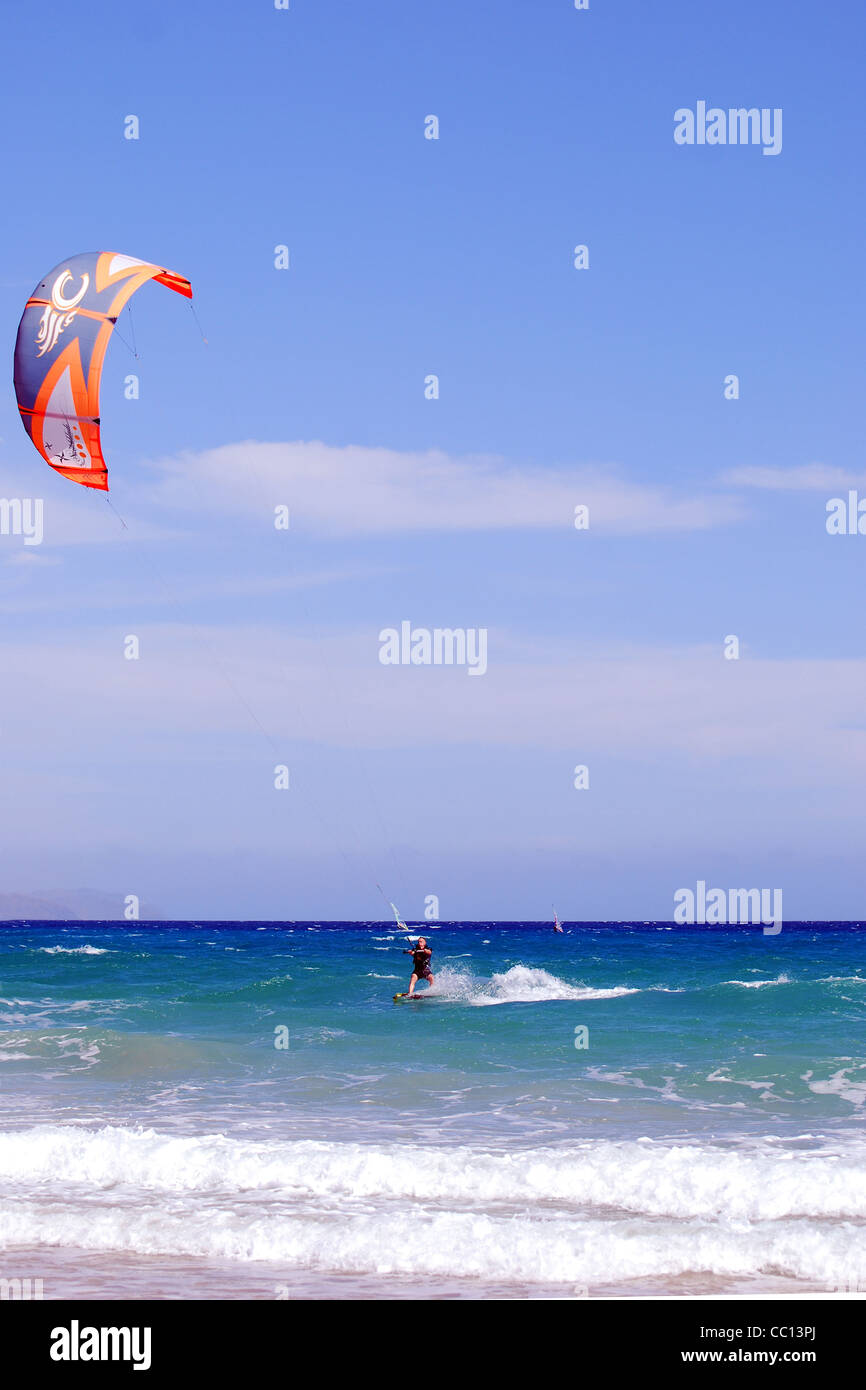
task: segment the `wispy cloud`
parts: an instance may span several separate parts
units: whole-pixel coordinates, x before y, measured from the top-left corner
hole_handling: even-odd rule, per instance
[[[181,580],[173,571],[163,575],[152,570],[143,574],[140,582],[95,587],[86,577],[79,577],[76,583],[42,588],[37,594],[17,587],[13,597],[7,592],[0,600],[0,612],[8,615],[43,612],[56,614],[68,612],[80,613],[85,604],[88,612],[134,611],[144,603],[157,610],[208,600],[264,597],[367,580],[391,573],[390,567],[370,566],[294,573],[282,576],[200,576],[191,581],[185,575]],[[60,556],[38,554],[31,551],[19,551],[9,557],[5,563],[26,575],[31,568],[54,567],[62,563]]]
[[[0,562],[6,567],[27,570],[35,569],[40,570],[46,567],[53,568],[60,564],[61,560],[57,555],[41,553],[33,549],[16,548],[5,553],[0,548]]]
[[[488,675],[472,681],[461,668],[382,667],[379,662],[377,628],[315,638],[295,636],[271,625],[210,627],[163,623],[138,626],[142,659],[130,663],[123,658],[124,628],[70,639],[6,644],[5,718],[10,728],[36,722],[47,757],[55,739],[65,748],[66,733],[54,718],[58,708],[76,710],[76,747],[97,752],[113,737],[126,742],[133,727],[138,747],[216,734],[245,743],[264,732],[272,744],[315,743],[336,747],[390,748],[458,745],[558,750],[580,762],[588,753],[656,760],[666,754],[684,755],[698,765],[713,767],[734,759],[753,769],[772,766],[777,783],[799,785],[807,773],[813,783],[859,788],[866,768],[866,737],[861,724],[866,691],[866,663],[862,660],[725,660],[720,647],[659,650],[633,646],[591,646],[575,654],[573,644],[491,629]]]
[[[866,474],[859,474],[840,468],[818,463],[813,463],[788,468],[751,466],[744,466],[730,470],[723,474],[722,482],[729,485],[776,491],[813,491],[824,492],[861,486],[866,482]]]
[[[437,531],[565,528],[573,525],[575,506],[588,505],[591,528],[604,532],[631,533],[701,530],[735,521],[744,514],[741,501],[718,494],[682,495],[672,488],[653,487],[629,481],[612,468],[599,465],[549,467],[512,463],[497,457],[456,457],[433,451],[422,453],[353,446],[335,447],[319,442],[271,443],[247,441],[151,463],[156,481],[138,492],[170,514],[206,511],[252,515],[285,503],[291,510],[294,527],[331,536]]]

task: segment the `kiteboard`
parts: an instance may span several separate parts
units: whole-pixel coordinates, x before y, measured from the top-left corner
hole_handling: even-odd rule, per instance
[[[402,1002],[406,1000],[417,1000],[431,997],[431,993],[428,989],[423,992],[416,992],[410,995],[407,991],[398,993],[393,996],[393,1003]]]

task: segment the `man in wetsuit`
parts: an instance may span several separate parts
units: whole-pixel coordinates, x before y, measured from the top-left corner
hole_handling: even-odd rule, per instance
[[[413,970],[408,991],[409,995],[414,994],[416,984],[419,979],[425,979],[432,988],[434,981],[434,977],[430,970],[430,962],[432,955],[432,949],[427,946],[426,938],[419,937],[416,947],[402,952],[413,956]]]

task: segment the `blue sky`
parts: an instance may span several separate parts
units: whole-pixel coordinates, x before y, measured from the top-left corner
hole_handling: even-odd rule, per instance
[[[377,878],[411,917],[436,893],[445,917],[575,917],[669,917],[678,886],[782,886],[787,917],[861,916],[866,663],[861,606],[865,538],[826,535],[826,499],[863,487],[863,16],[847,3],[602,4],[577,13],[569,0],[438,3],[196,3],[42,5],[4,15],[2,315],[10,351],[26,294],[66,254],[106,248],[154,260],[190,277],[207,346],[183,301],[151,285],[132,304],[139,360],[115,340],[102,379],[103,440],[114,506],[51,473],[18,422],[10,375],[0,401],[1,495],[45,498],[45,543],[0,535],[2,887],[20,892],[80,885],[141,897],[166,915],[364,917],[380,913]],[[382,667],[378,632],[407,618],[417,625],[489,629],[489,673]],[[783,108],[783,152],[674,144],[674,111],[697,104]],[[291,791],[272,790],[275,761],[291,766]],[[291,506],[292,530],[274,532],[272,507]],[[575,533],[570,514],[588,500],[591,530]],[[141,661],[122,660],[125,634],[140,635]],[[573,790],[574,764],[590,765],[590,790]],[[274,270],[274,246],[290,246],[291,270]],[[727,633],[741,639],[738,663],[721,655]],[[129,371],[141,376],[140,400],[123,399]],[[572,268],[575,244],[589,245],[589,270]],[[740,376],[740,400],[723,399],[726,374]],[[140,140],[123,140],[126,115],[140,117]],[[440,376],[440,399],[424,399],[427,374]],[[422,136],[428,114],[440,118],[438,141]]]

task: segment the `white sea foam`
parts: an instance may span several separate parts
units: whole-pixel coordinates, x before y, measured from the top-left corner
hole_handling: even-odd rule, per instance
[[[862,1144],[815,1152],[760,1148],[735,1150],[704,1145],[665,1145],[646,1141],[596,1141],[574,1146],[497,1152],[471,1147],[432,1147],[393,1143],[366,1144],[317,1141],[242,1141],[220,1135],[182,1136],[108,1126],[102,1129],[46,1126],[0,1133],[0,1176],[7,1181],[50,1183],[55,1190],[79,1182],[96,1191],[125,1183],[150,1191],[247,1193],[267,1189],[308,1196],[427,1198],[435,1192],[437,1202],[550,1203],[583,1208],[613,1208],[655,1216],[765,1220],[793,1217],[866,1218],[866,1171]]]
[[[0,1204],[0,1238],[6,1244],[49,1244],[99,1250],[277,1262],[289,1269],[301,1268],[343,1272],[463,1277],[515,1283],[576,1283],[589,1286],[652,1276],[673,1276],[700,1271],[736,1278],[762,1273],[799,1279],[823,1286],[842,1280],[855,1285],[866,1280],[866,1252],[844,1231],[801,1222],[795,1230],[767,1226],[713,1231],[631,1219],[616,1225],[598,1220],[537,1221],[521,1215],[507,1217],[451,1212],[425,1213],[421,1240],[416,1212],[367,1213],[328,1217],[241,1212],[218,1206],[205,1212],[114,1207],[84,1212],[60,1203],[48,1210],[29,1203]]]
[[[735,1078],[725,1074],[727,1068],[719,1068],[707,1075],[707,1081],[741,1086],[767,1094],[771,1091],[775,1084],[773,1080],[752,1080]]]
[[[802,1078],[814,1094],[835,1095],[859,1108],[866,1102],[866,1079],[852,1080],[847,1073],[853,1070],[866,1071],[866,1067],[860,1066],[855,1068],[849,1067],[839,1069],[830,1078],[823,1080],[815,1080],[813,1071],[806,1072]]]
[[[468,1002],[475,1006],[487,1006],[511,1003],[531,1003],[558,1000],[576,1000],[580,1001],[610,999],[639,992],[637,989],[624,986],[596,988],[581,984],[571,985],[545,970],[518,964],[504,972],[494,973],[490,981],[480,985],[476,980],[474,989],[468,994]],[[446,982],[442,982],[442,988],[448,993]],[[441,983],[437,976],[437,986]]]
[[[41,953],[52,954],[65,954],[100,955],[109,953],[107,948],[97,948],[88,944],[77,947],[70,948],[59,945],[50,947],[41,947],[36,949]]]
[[[11,1198],[0,1201],[0,1242],[281,1261],[296,1267],[494,1278],[532,1283],[561,1280],[590,1283],[703,1270],[722,1275],[780,1274],[815,1282],[866,1280],[866,1250],[855,1222],[866,1218],[866,1183],[862,1142],[814,1152],[756,1144],[750,1150],[626,1141],[508,1152],[386,1143],[248,1142],[217,1135],[182,1137],[141,1130],[41,1127],[0,1135],[0,1175]],[[423,1239],[415,1238],[423,1215]]]
[[[761,990],[765,984],[791,984],[791,978],[790,974],[778,974],[774,980],[724,980],[720,983],[727,984],[738,984],[742,990]]]

